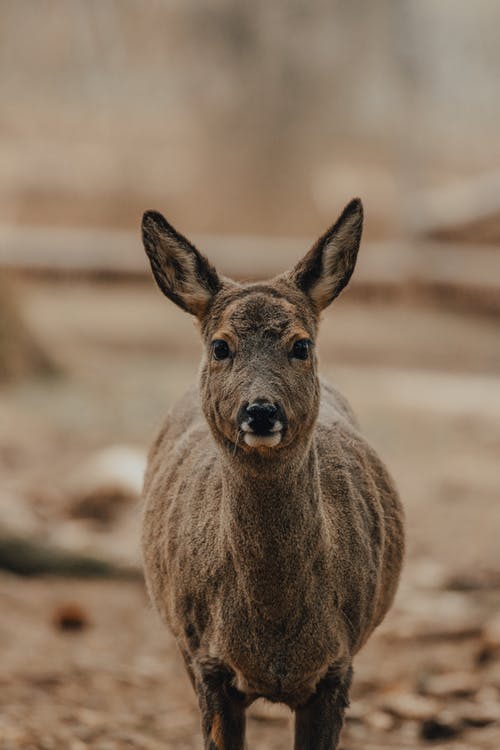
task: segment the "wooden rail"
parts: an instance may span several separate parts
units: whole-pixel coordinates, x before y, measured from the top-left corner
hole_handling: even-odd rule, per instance
[[[497,247],[430,242],[420,240],[412,242],[363,243],[353,284],[353,293],[384,296],[413,295],[489,313],[500,314],[500,252]],[[0,226],[0,271],[8,269],[25,273],[65,277],[135,279],[145,278],[150,272],[138,232],[100,229],[57,229],[45,227],[4,226]],[[231,236],[208,235],[192,238],[222,272],[235,278],[252,280],[269,277],[290,267],[308,249],[309,241],[300,238]]]

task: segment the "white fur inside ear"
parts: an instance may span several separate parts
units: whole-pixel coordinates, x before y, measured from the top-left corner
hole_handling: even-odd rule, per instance
[[[322,275],[310,291],[310,296],[316,305],[321,308],[329,304],[336,295],[336,291],[341,284],[346,269],[344,265],[340,260],[342,253],[337,243],[337,239],[332,240],[323,248],[323,266]]]
[[[355,266],[362,228],[362,205],[350,203],[336,224],[323,240],[323,245],[321,255],[321,274],[316,283],[309,291],[310,296],[320,309],[326,307],[339,294],[349,281]]]
[[[175,240],[167,236],[161,239],[165,255],[165,261],[162,267],[162,272],[169,287],[185,302],[186,306],[195,311],[203,310],[211,299],[211,292],[200,283],[197,272],[195,256],[179,247]]]
[[[211,294],[208,289],[201,284],[197,275],[195,260],[191,255],[184,258],[185,268],[188,269],[182,282],[182,295],[187,305],[194,309],[205,309],[211,298]]]

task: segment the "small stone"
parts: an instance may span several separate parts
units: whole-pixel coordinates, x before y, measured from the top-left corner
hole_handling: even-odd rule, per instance
[[[89,625],[89,621],[86,613],[80,605],[76,603],[68,603],[58,607],[53,614],[53,622],[56,628],[65,631],[80,631]]]
[[[401,719],[423,721],[427,719],[431,719],[438,712],[439,706],[434,700],[421,696],[410,693],[405,694],[395,695],[386,700],[383,706],[384,710]]]
[[[351,703],[346,714],[346,720],[353,722],[360,722],[364,720],[369,710],[369,706],[367,703],[360,700],[355,700],[351,702]]]
[[[462,729],[462,725],[453,714],[442,712],[442,713],[430,719],[423,721],[420,728],[420,734],[421,738],[429,741],[450,739],[459,735]]]
[[[391,730],[395,724],[394,717],[384,711],[372,711],[363,718],[365,722],[372,730],[385,732]]]
[[[494,723],[500,720],[500,705],[497,703],[470,703],[456,706],[456,711],[460,716],[464,723],[472,727],[484,727]]]
[[[470,599],[467,595],[457,592],[429,590],[415,590],[400,603],[398,616],[393,618],[385,625],[382,631],[384,637],[388,640],[451,641],[463,640],[479,637],[483,629],[479,608],[471,605]]]
[[[444,674],[434,675],[427,678],[424,683],[422,690],[424,694],[439,698],[446,697],[469,697],[474,695],[479,690],[481,685],[479,677],[477,675],[465,672],[453,672]]]

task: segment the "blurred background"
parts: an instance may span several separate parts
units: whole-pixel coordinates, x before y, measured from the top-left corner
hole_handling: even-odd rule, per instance
[[[192,320],[161,296],[149,273],[138,230],[143,210],[155,207],[211,257],[221,272],[242,279],[266,278],[293,265],[354,195],[363,197],[366,217],[364,239],[353,284],[325,314],[320,339],[321,368],[348,396],[368,437],[393,472],[407,509],[408,560],[394,609],[357,660],[352,704],[342,739],[343,750],[429,747],[459,750],[500,747],[500,508],[499,499],[500,411],[500,5],[493,0],[264,1],[220,0],[50,0],[0,1],[0,749],[188,750],[201,746],[196,703],[173,641],[148,606],[139,569],[140,490],[146,451],[169,406],[195,376],[201,349]],[[283,750],[290,746],[289,716],[283,709],[256,704],[249,719],[249,744],[261,750]]]

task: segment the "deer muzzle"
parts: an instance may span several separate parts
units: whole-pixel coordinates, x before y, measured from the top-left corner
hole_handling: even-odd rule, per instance
[[[285,417],[282,407],[277,403],[273,403],[265,399],[256,399],[250,403],[246,403],[241,406],[238,412],[238,427],[244,434],[244,442],[251,447],[274,447],[280,443],[285,429]]]

